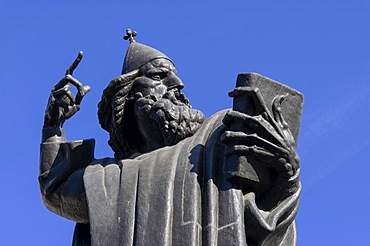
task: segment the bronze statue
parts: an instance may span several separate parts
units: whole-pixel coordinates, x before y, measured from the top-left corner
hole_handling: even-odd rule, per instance
[[[111,81],[104,91],[98,107],[98,117],[102,128],[109,132],[109,144],[115,152],[114,158],[94,159],[94,139],[67,142],[62,128],[65,121],[80,109],[81,100],[91,88],[82,84],[71,75],[81,59],[82,53],[67,71],[65,77],[52,89],[45,115],[41,147],[39,183],[44,204],[52,212],[76,222],[73,245],[282,245],[296,245],[295,217],[297,212],[301,187],[299,180],[299,160],[296,149],[303,99],[300,93],[286,86],[257,74],[249,73],[239,75],[236,88],[230,94],[234,99],[233,109],[219,112],[206,119],[202,112],[191,108],[189,101],[181,91],[184,86],[171,59],[160,51],[135,41],[136,33],[128,29],[126,38],[130,43],[125,59],[121,75]],[[72,95],[69,84],[75,85],[78,89],[76,97]]]

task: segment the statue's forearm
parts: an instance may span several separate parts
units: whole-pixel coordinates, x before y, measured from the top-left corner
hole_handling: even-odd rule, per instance
[[[292,183],[292,186],[287,188],[288,189],[280,193],[280,200],[276,202],[275,197],[274,199],[276,203],[272,208],[268,209],[264,208],[256,198],[253,192],[248,193],[244,195],[245,209],[245,221],[248,235],[258,246],[273,235],[284,235],[294,227],[294,220],[298,210],[299,202],[299,198],[301,190],[301,185],[298,179]],[[266,200],[270,199],[267,195]],[[286,245],[292,245],[291,243]]]
[[[66,139],[64,129],[56,126],[52,126],[54,127],[44,127],[42,130],[42,143],[51,142],[66,142]]]
[[[54,126],[56,127],[44,127],[42,130],[42,143],[40,147],[40,176],[44,173],[49,171],[54,164],[55,167],[55,161],[59,152],[60,144],[66,142],[66,139],[65,134],[63,128],[61,128]]]
[[[295,175],[289,179],[283,178],[282,177],[276,178],[274,182],[270,183],[264,191],[260,193],[255,190],[251,190],[250,192],[246,192],[245,194],[250,193],[254,193],[254,198],[253,198],[255,205],[260,211],[264,211],[268,214],[272,216],[272,214],[281,214],[277,211],[282,208],[281,204],[295,196],[299,197],[301,189],[300,179],[300,169],[298,169]]]

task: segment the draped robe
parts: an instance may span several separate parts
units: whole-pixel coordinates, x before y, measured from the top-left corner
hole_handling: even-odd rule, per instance
[[[251,193],[245,194],[227,181],[225,170],[227,166],[225,155],[226,146],[220,142],[220,136],[227,128],[221,123],[226,111],[222,111],[206,120],[196,134],[179,142],[175,145],[162,148],[124,160],[117,160],[110,158],[94,159],[94,140],[66,142],[64,137],[56,137],[45,129],[44,135],[50,135],[50,139],[41,143],[40,173],[39,180],[42,197],[46,207],[55,213],[77,222],[73,241],[73,245],[275,245],[296,245],[296,235],[294,219],[298,208],[300,188],[298,177],[287,182],[286,188],[273,189],[279,184],[273,184],[260,199],[269,199],[269,192],[274,196],[280,196],[275,205],[267,211],[259,208],[260,201]]]

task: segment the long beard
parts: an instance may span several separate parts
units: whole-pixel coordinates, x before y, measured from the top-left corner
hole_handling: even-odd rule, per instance
[[[183,93],[176,90],[172,90],[167,92],[159,99],[153,96],[143,97],[138,96],[138,98],[135,104],[135,114],[145,121],[151,121],[149,125],[155,125],[161,133],[165,145],[173,145],[184,139],[193,135],[199,128],[206,118],[201,111],[192,109],[188,100]]]

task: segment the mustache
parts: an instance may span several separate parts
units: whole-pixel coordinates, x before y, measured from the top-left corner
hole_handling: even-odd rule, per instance
[[[169,99],[172,102],[177,105],[181,103],[186,105],[190,106],[188,98],[186,98],[185,94],[177,89],[173,89],[166,92],[163,96],[163,98]]]
[[[152,105],[156,102],[162,99],[167,99],[176,105],[183,105],[190,106],[189,100],[185,95],[185,94],[177,89],[173,89],[168,91],[160,97],[159,97],[155,95],[148,95],[144,97],[140,92],[135,93],[135,95],[130,97],[131,99],[129,100],[141,101],[146,104]]]

